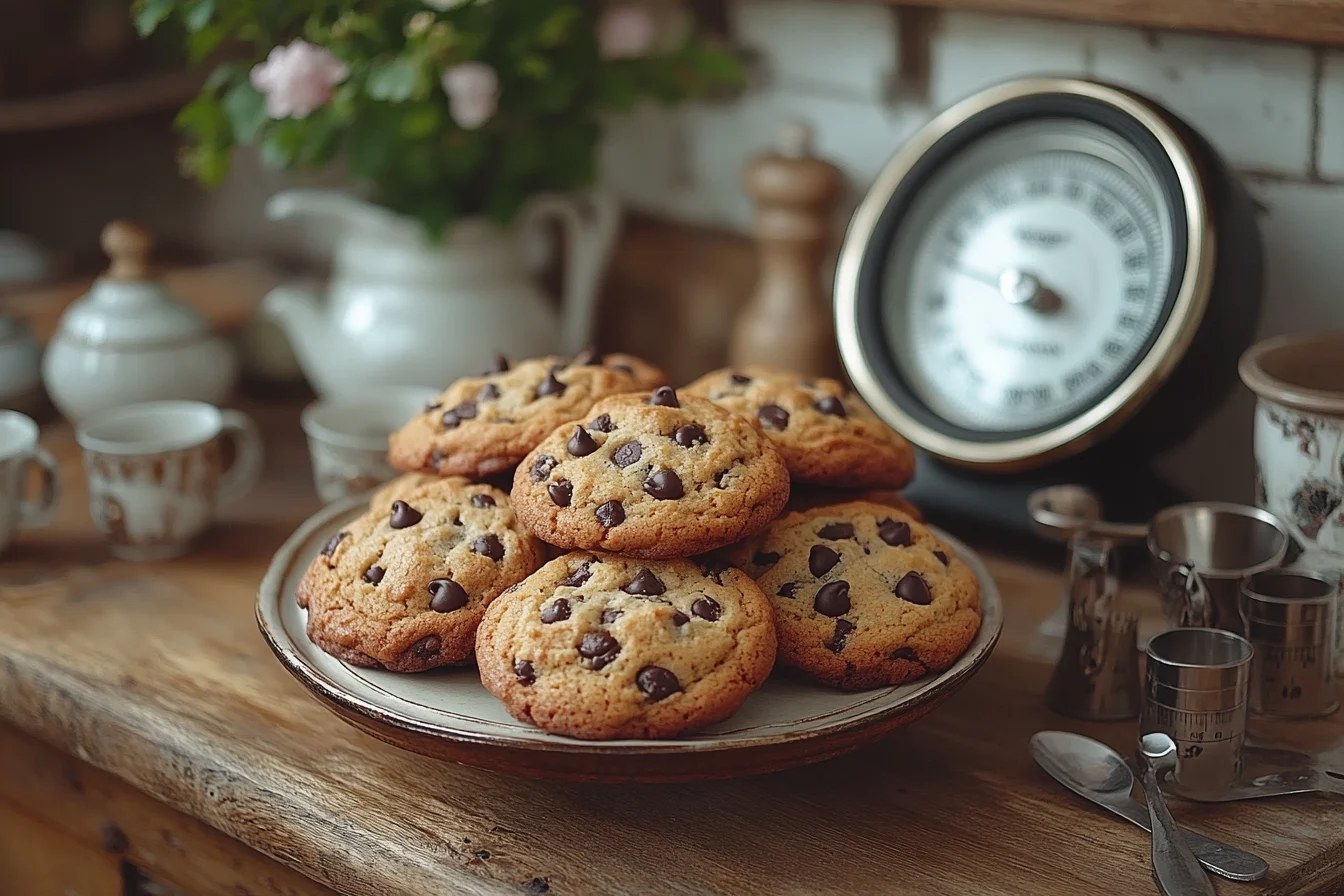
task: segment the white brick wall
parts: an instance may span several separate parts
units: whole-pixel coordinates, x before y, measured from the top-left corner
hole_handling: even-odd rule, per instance
[[[1326,52],[1293,45],[965,13],[943,14],[932,38],[928,102],[888,102],[889,87],[898,63],[897,17],[885,6],[816,0],[736,0],[731,17],[739,41],[760,55],[763,83],[730,103],[641,112],[629,121],[614,123],[604,156],[606,179],[631,205],[684,220],[746,230],[754,209],[740,187],[745,159],[767,148],[782,123],[799,119],[815,127],[819,152],[842,167],[856,196],[862,193],[888,156],[919,126],[949,104],[992,83],[1032,74],[1080,74],[1117,82],[1154,97],[1191,123],[1242,173],[1265,210],[1260,220],[1267,259],[1265,308],[1259,329],[1262,336],[1303,329],[1344,328],[1344,256],[1338,235],[1344,231],[1344,52]],[[1246,500],[1250,497],[1249,396],[1242,389],[1190,443],[1163,460],[1163,468],[1199,495]]]

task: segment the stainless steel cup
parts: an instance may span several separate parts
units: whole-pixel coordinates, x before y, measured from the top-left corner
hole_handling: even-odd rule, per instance
[[[1181,791],[1190,794],[1218,794],[1236,783],[1240,777],[1245,736],[1251,663],[1254,649],[1246,639],[1225,630],[1210,628],[1176,628],[1153,637],[1148,644],[1143,706],[1140,722],[1140,735],[1156,732],[1167,733],[1177,744],[1177,765],[1174,777]]]
[[[1334,634],[1338,581],[1318,574],[1289,570],[1270,570],[1245,578],[1241,590],[1241,615],[1254,650],[1251,668],[1250,709],[1253,713],[1292,718],[1316,717],[1332,713],[1339,708],[1334,679]]]
[[[1283,562],[1289,543],[1288,531],[1275,516],[1259,508],[1223,502],[1204,502],[1176,505],[1158,512],[1150,522],[1147,543],[1161,590],[1164,612],[1173,625],[1218,628],[1242,634],[1246,633],[1239,611],[1240,585],[1244,577],[1277,567]]]

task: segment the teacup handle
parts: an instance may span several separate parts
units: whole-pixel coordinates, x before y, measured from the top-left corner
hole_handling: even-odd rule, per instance
[[[223,503],[233,502],[245,496],[257,483],[263,470],[264,454],[262,439],[254,422],[244,413],[234,410],[221,410],[221,435],[231,440],[235,447],[235,458],[233,464],[222,476],[219,489],[219,500]]]
[[[60,477],[58,465],[52,456],[44,449],[38,446],[27,460],[39,469],[41,477],[41,490],[38,497],[31,501],[26,500],[20,505],[19,528],[35,528],[47,525],[51,522],[59,499],[60,485]]]

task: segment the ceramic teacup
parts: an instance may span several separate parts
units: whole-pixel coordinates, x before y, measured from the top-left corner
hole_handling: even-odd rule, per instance
[[[7,548],[17,530],[45,525],[52,517],[59,496],[59,471],[54,459],[38,444],[39,428],[33,420],[16,411],[0,410],[0,553]],[[30,469],[35,466],[39,469],[42,481],[40,495],[31,500],[27,497]]]
[[[263,464],[262,442],[254,423],[243,413],[193,401],[166,401],[125,406],[101,412],[80,423],[76,439],[83,450],[92,521],[109,541],[112,554],[130,560],[163,559],[183,554],[208,526],[218,503],[240,499],[257,483]],[[226,469],[222,442],[232,442],[234,460]]]
[[[1344,331],[1279,336],[1260,342],[1245,352],[1238,365],[1242,381],[1258,396],[1254,421],[1255,501],[1285,523],[1301,551],[1292,568],[1332,575],[1344,582]],[[1344,611],[1336,631],[1336,669],[1344,674]]]
[[[315,486],[321,500],[329,503],[370,489],[398,475],[387,463],[388,437],[423,410],[438,395],[436,390],[418,387],[381,390],[375,394],[354,395],[318,401],[306,407],[301,416],[302,427],[307,435]]]

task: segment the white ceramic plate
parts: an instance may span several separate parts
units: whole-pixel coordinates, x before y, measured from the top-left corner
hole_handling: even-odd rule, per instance
[[[1002,600],[984,563],[961,541],[934,529],[973,570],[980,582],[983,622],[971,648],[948,670],[902,686],[858,692],[838,692],[777,674],[748,699],[733,717],[697,734],[675,739],[649,740],[584,741],[548,733],[513,719],[480,683],[474,666],[408,674],[349,666],[318,649],[305,635],[306,613],[293,598],[302,573],[327,539],[366,509],[368,496],[360,494],[328,506],[304,523],[277,552],[259,588],[257,614],[260,629],[281,663],[331,710],[372,735],[406,749],[459,762],[525,775],[603,781],[672,781],[717,778],[770,771],[816,761],[857,748],[926,713],[960,687],[988,659],[1002,628]]]

